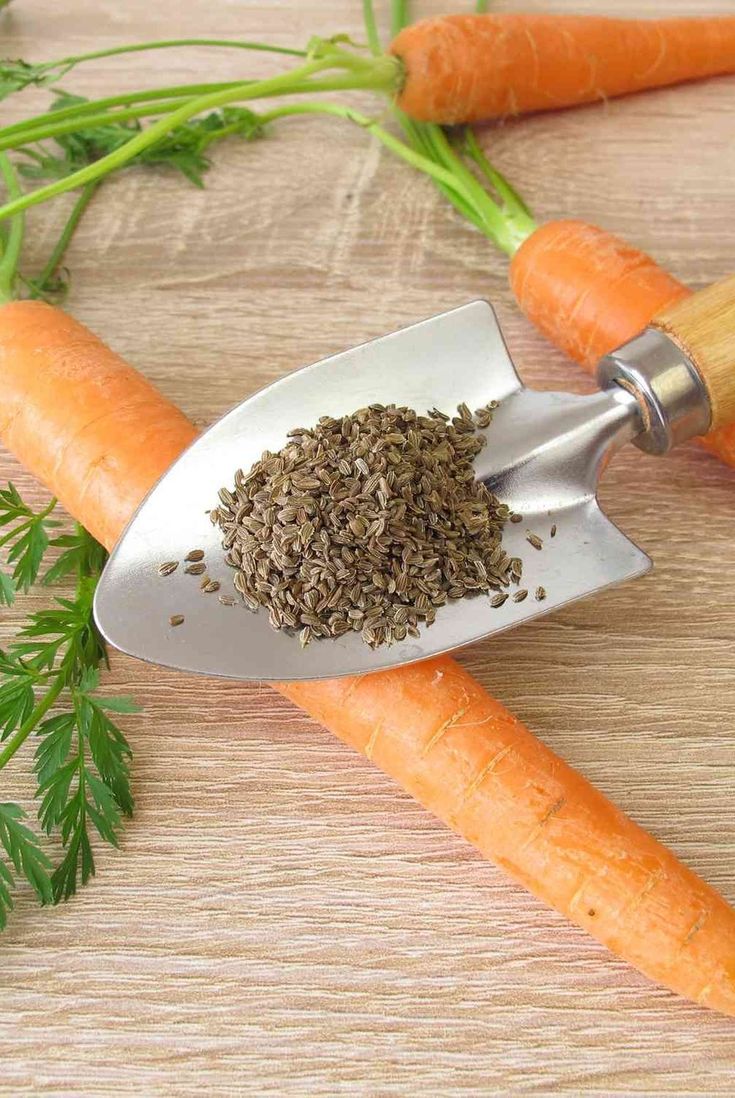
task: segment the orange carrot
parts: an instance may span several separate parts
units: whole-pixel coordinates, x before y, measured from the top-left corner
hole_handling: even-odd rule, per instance
[[[552,342],[592,373],[600,358],[635,336],[661,311],[689,294],[690,290],[667,273],[650,257],[612,234],[580,221],[560,220],[543,225],[529,236],[513,257],[510,270],[510,284],[520,308]],[[711,452],[735,467],[735,429],[734,425],[713,431],[699,441]]]
[[[284,684],[279,689],[347,743],[369,757],[430,810],[531,891],[646,974],[687,997],[728,1014],[735,1014],[735,911],[652,837],[642,830],[534,736],[452,659],[440,658],[398,670],[345,680]]]
[[[0,439],[43,482],[51,487],[64,506],[103,544],[111,546],[153,483],[196,436],[195,426],[136,371],[126,364],[91,332],[62,311],[40,301],[17,301],[0,306]]]
[[[641,20],[625,20],[592,16],[503,13],[499,14],[454,15],[420,21],[400,31],[389,50],[403,61],[406,76],[397,103],[413,119],[448,124],[477,121],[577,105],[648,89],[735,71],[735,16]]]
[[[282,685],[280,689],[348,743],[374,760],[433,812],[538,895],[654,979],[710,1008],[735,1016],[735,910],[534,737],[453,660],[445,658],[381,674],[341,681]],[[71,507],[76,518],[112,546],[141,497],[194,434],[194,427],[167,401],[85,329],[58,310],[36,302],[0,306],[0,388],[3,398],[0,438]]]

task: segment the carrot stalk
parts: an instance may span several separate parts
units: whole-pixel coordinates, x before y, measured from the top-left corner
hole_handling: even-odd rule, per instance
[[[309,90],[319,92],[361,88],[383,91],[393,85],[396,72],[396,60],[387,57],[365,60],[338,48],[327,45],[323,53],[288,73],[256,82],[248,82],[187,100],[141,132],[135,135],[121,147],[70,175],[6,203],[0,210],[0,220],[106,175],[120,168],[180,125],[197,115],[239,102]],[[344,70],[345,75],[335,75],[315,80],[311,78],[334,69]],[[12,147],[17,147],[25,143],[23,135],[16,132]],[[45,128],[44,136],[53,136],[55,129],[50,125]],[[31,139],[38,140],[38,132],[31,131]],[[69,132],[63,122],[58,132]],[[85,117],[83,125],[90,126],[89,117]]]
[[[297,57],[306,57],[306,51],[288,47],[283,47],[268,43],[211,38],[182,38],[129,44],[65,57],[56,61],[46,62],[37,67],[49,70],[60,68],[67,70],[81,63],[127,54],[165,49],[188,47],[228,48],[241,50],[266,52]]]
[[[413,149],[378,123],[355,109],[334,102],[308,101],[279,106],[258,116],[260,123],[264,125],[285,117],[307,114],[322,114],[341,118],[355,123],[373,135],[387,148],[410,165],[430,177],[462,212],[476,220],[477,227],[498,246],[511,255],[520,241],[520,237],[513,237],[508,222],[493,211],[491,202],[468,171],[458,172],[445,157],[445,164],[435,155],[427,155],[420,145]],[[481,196],[486,200],[479,211],[477,203]]]
[[[408,0],[392,0],[391,9],[391,34],[393,38],[410,22],[409,11],[409,4]]]
[[[25,215],[20,211],[12,219],[0,252],[0,303],[12,301],[14,294],[18,265],[24,237]],[[6,155],[0,153],[0,174],[4,180],[8,196],[13,200],[19,199],[21,193],[16,172]]]
[[[109,108],[133,106],[143,103],[154,103],[169,100],[171,105],[178,99],[190,99],[198,96],[243,85],[244,81],[228,81],[230,82],[177,85],[155,89],[148,89],[106,97],[95,100],[88,100],[38,114],[31,119],[0,127],[0,147],[11,149],[38,139],[39,132],[46,136],[55,136],[57,131],[47,132],[44,128],[74,119],[76,124],[72,132],[89,127],[89,116],[96,117],[102,114],[104,122],[110,119]],[[159,110],[168,109],[160,106]]]
[[[382,52],[375,14],[372,0],[363,0],[363,20],[367,36],[369,48],[374,56],[379,56]]]
[[[33,278],[30,284],[33,297],[43,296],[50,288],[56,277],[67,249],[83,215],[97,190],[100,182],[92,182],[85,185],[78,196],[55,245],[47,261],[39,275]]]
[[[424,20],[402,29],[389,48],[404,64],[405,76],[397,104],[413,119],[450,124],[476,121],[573,106],[658,87],[735,71],[735,16],[640,20],[613,19],[596,16],[507,13],[455,15]]]
[[[735,1016],[735,911],[711,888],[617,809],[537,739],[453,660],[445,658],[380,674],[332,682],[284,684],[278,688],[347,743],[372,759],[429,809],[537,895],[652,978],[704,1005]],[[112,547],[140,500],[196,433],[190,422],[158,392],[80,324],[45,302],[13,302],[0,308],[0,438],[106,546]]]

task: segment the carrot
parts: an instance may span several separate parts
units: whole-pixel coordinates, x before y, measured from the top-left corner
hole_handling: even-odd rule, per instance
[[[518,305],[547,338],[590,372],[594,372],[599,359],[637,335],[660,312],[692,292],[665,271],[649,256],[610,233],[581,221],[560,220],[545,224],[532,233],[514,254],[510,269],[510,284]],[[711,452],[735,467],[735,424],[711,432],[699,441]]]
[[[348,743],[375,761],[427,807],[535,893],[654,979],[710,1008],[735,1016],[735,909],[616,808],[538,740],[453,660],[445,658],[385,673],[334,682],[284,684],[278,688]],[[79,521],[112,547],[137,503],[195,432],[184,416],[82,326],[51,306],[26,301],[0,307],[0,388],[4,394],[0,438],[65,501]]]
[[[198,433],[192,423],[139,374],[82,325],[63,312],[41,301],[14,301],[0,307],[0,439],[42,482],[53,486],[54,493],[71,515],[83,517],[83,525],[103,544],[111,546],[151,486]]]
[[[735,16],[641,20],[626,20],[590,16],[506,13],[500,14],[454,15],[424,20],[402,29],[389,48],[403,63],[406,75],[397,103],[412,119],[449,124],[478,121],[578,105],[648,89],[735,71]]]
[[[729,1014],[735,1014],[735,910],[542,743],[451,658],[440,658],[394,671],[329,682],[284,684],[279,689],[352,747],[369,757],[426,807],[537,896],[643,972],[690,999]]]

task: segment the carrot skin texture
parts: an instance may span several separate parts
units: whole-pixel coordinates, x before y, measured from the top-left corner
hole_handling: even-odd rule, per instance
[[[594,16],[518,13],[453,15],[424,20],[404,28],[393,41],[389,51],[401,59],[405,68],[405,80],[397,101],[401,109],[414,119],[449,124],[480,121],[583,104],[630,93],[735,71],[735,16],[631,20]]]
[[[396,670],[351,679],[281,684],[278,689],[349,745],[367,756],[432,812],[533,893],[653,979],[691,999],[728,1014],[735,1014],[735,912],[722,898],[536,738],[453,659],[443,657]]]
[[[337,681],[282,684],[277,688],[351,746],[371,758],[422,803],[515,878],[649,976],[712,1009],[735,1016],[735,911],[712,889],[624,815],[538,740],[454,660],[444,658],[384,673]],[[85,328],[52,306],[29,302],[0,307],[0,387],[4,400],[0,436],[72,510],[74,517],[112,548],[141,498],[196,434],[184,416]],[[126,410],[121,424],[115,419],[115,400]],[[139,421],[132,412],[138,407],[146,411]]]
[[[196,428],[163,395],[81,324],[57,308],[40,301],[16,301],[0,307],[0,439],[39,480],[50,486],[68,512],[76,517],[103,545],[112,546],[150,488],[197,435]]]
[[[619,238],[595,226],[576,220],[557,220],[542,225],[523,243],[513,258],[510,268],[510,285],[519,307],[550,341],[592,373],[602,357],[639,333],[657,313],[688,295],[691,291],[665,271],[650,257]]]
[[[559,220],[544,224],[523,243],[513,258],[510,268],[510,285],[520,309],[548,339],[592,374],[601,358],[639,334],[657,314],[690,294],[690,290],[659,266],[654,259],[611,233],[578,220]],[[735,424],[712,432],[698,441],[709,451],[731,466],[735,466]]]

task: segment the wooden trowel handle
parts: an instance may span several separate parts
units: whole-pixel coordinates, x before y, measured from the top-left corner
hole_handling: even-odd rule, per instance
[[[701,377],[709,397],[712,415],[711,430],[735,422],[735,275],[687,298],[661,313],[650,325],[667,334],[684,352]]]

